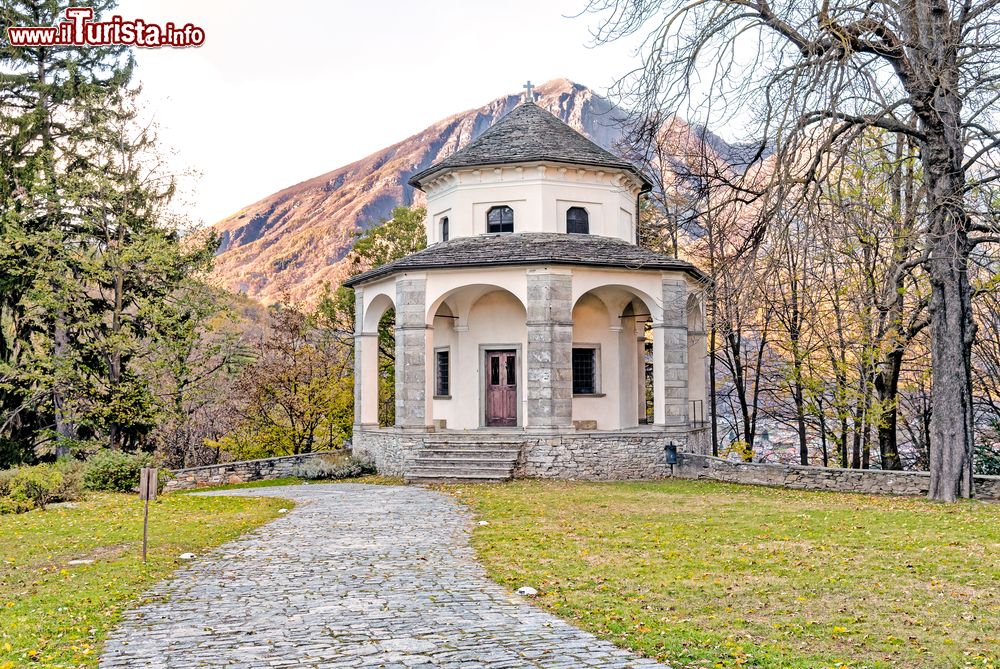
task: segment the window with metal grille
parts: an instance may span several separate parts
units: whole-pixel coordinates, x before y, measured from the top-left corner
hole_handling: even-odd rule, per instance
[[[436,352],[435,395],[442,397],[450,395],[450,378],[449,374],[450,370],[449,350],[441,350]]]
[[[572,366],[573,394],[596,394],[596,351],[592,348],[574,348],[572,352]]]
[[[582,234],[589,234],[589,215],[585,208],[581,207],[571,207],[567,210],[566,219],[566,225],[567,233]]]
[[[441,235],[442,241],[449,241],[449,217],[443,217],[440,222],[441,226]]]
[[[507,206],[497,206],[489,209],[487,213],[487,233],[513,233],[513,211],[511,207]]]

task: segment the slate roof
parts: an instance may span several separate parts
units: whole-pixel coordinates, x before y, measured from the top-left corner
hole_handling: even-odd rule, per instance
[[[448,168],[481,166],[543,161],[627,170],[637,176],[648,190],[652,185],[632,164],[602,148],[552,114],[533,103],[527,102],[516,107],[464,148],[411,177],[407,183],[416,188],[422,188],[422,183],[435,174]]]
[[[700,280],[707,280],[705,275],[692,264],[656,253],[619,239],[594,235],[547,233],[515,233],[511,234],[487,234],[469,237],[462,237],[432,245],[423,250],[351,278],[344,282],[345,286],[352,287],[396,272],[438,269],[522,265],[563,265],[611,267],[639,270],[672,270],[685,272]]]

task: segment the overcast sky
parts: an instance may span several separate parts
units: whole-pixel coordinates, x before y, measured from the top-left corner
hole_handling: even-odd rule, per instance
[[[633,44],[588,47],[595,17],[566,18],[581,11],[586,0],[417,0],[279,0],[121,0],[117,15],[157,22],[192,23],[205,29],[206,43],[199,48],[136,50],[144,101],[159,123],[161,140],[177,152],[176,165],[198,170],[201,178],[187,183],[189,211],[196,218],[210,224],[282,188],[339,167],[415,133],[441,118],[485,103],[503,94],[519,91],[526,78],[538,83],[563,76],[602,92],[636,63]]]

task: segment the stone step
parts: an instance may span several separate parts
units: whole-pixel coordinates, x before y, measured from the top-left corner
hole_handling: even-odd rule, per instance
[[[515,461],[519,455],[519,451],[514,450],[510,451],[495,449],[422,449],[418,452],[417,457],[436,458],[447,458],[449,459],[460,458],[508,460]]]
[[[481,464],[482,465],[495,465],[499,467],[512,467],[517,460],[517,456],[507,457],[498,457],[462,455],[455,455],[447,453],[437,453],[433,455],[425,455],[422,453],[413,459],[414,462],[424,462],[430,465],[435,465],[458,464],[467,463],[471,465]]]
[[[514,463],[471,463],[462,462],[452,465],[433,463],[434,464],[415,463],[411,470],[416,471],[439,473],[479,473],[509,476],[513,470]]]
[[[466,483],[500,483],[509,481],[512,477],[495,477],[461,476],[449,477],[432,475],[408,475],[404,477],[404,482],[408,484],[443,484],[450,485]]]
[[[404,478],[408,482],[445,482],[472,481],[502,481],[512,479],[516,458],[509,458],[502,460],[464,458],[451,460],[423,459],[418,457]]]
[[[423,469],[415,469],[406,474],[404,480],[408,482],[429,481],[506,481],[512,478],[509,472],[481,471],[454,470],[442,471]]]

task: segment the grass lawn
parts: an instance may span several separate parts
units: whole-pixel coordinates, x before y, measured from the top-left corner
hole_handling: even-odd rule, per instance
[[[950,667],[1000,668],[1000,505],[974,502],[946,506],[913,499],[793,491],[689,481],[606,484],[526,481],[503,485],[465,486],[452,490],[490,524],[474,527],[474,545],[492,577],[512,589],[529,584],[541,591],[536,602],[553,613],[618,644],[671,663],[676,669],[729,667],[939,669]]]
[[[176,557],[183,552],[199,553],[233,538],[277,516],[279,508],[291,506],[288,500],[226,497],[207,498],[184,495],[166,495],[150,505],[150,548],[148,565],[141,562],[142,507],[136,495],[90,494],[74,508],[60,507],[18,515],[0,516],[0,669],[27,667],[97,667],[102,642],[125,608],[135,603],[144,590],[184,563]],[[93,564],[69,565],[70,560],[91,559]]]

